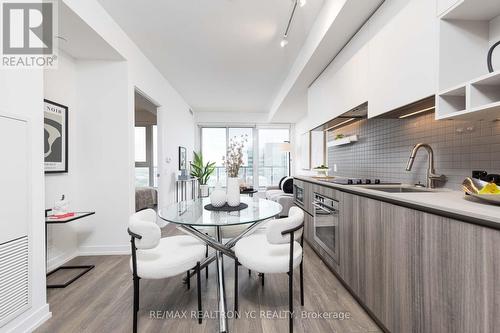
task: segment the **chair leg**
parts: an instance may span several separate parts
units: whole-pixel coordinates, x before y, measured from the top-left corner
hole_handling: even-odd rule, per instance
[[[186,274],[186,279],[187,289],[190,290],[190,274],[189,269]]]
[[[198,306],[198,321],[200,325],[202,322],[202,309],[201,290],[201,286],[200,267],[200,262],[198,262],[196,266],[197,282],[197,286]]]
[[[289,277],[289,332],[292,333],[293,333],[293,269],[288,273]]]
[[[135,276],[133,279],[133,290],[134,294],[133,299],[133,333],[137,333],[138,320],[139,300],[139,277]]]
[[[234,281],[234,311],[236,315],[238,311],[238,268],[239,264],[237,260],[235,258],[235,262]]]
[[[302,261],[300,265],[300,290],[301,306],[304,306],[304,294],[303,277],[303,258]]]
[[[208,278],[209,273],[208,270],[208,264],[205,269],[205,276],[207,280]],[[208,258],[208,245],[206,245],[206,249],[205,258]]]

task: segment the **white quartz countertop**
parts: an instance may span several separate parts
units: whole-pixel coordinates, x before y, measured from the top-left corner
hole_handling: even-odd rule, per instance
[[[311,177],[303,176],[296,176],[297,179],[337,189],[338,190],[369,197],[374,198],[415,209],[456,219],[500,229],[500,205],[495,205],[483,202],[471,197],[466,197],[463,192],[443,189],[438,189],[429,193],[389,193],[363,187],[359,185],[341,185],[323,181]]]

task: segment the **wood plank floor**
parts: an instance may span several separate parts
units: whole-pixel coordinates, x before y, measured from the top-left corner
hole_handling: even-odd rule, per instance
[[[96,264],[94,269],[65,289],[48,289],[48,297],[52,318],[36,331],[41,333],[70,332],[132,332],[132,277],[129,267],[129,256],[89,256],[72,259],[71,264]],[[304,277],[305,306],[301,308],[299,298],[298,269],[294,276],[294,305],[299,317],[295,319],[295,332],[337,332],[341,333],[358,332],[382,332],[312,250],[305,245]],[[192,279],[190,291],[182,282],[183,275],[163,280],[141,280],[139,322],[139,332],[217,332],[218,328],[215,264],[209,267],[209,278],[202,277],[202,300],[206,318],[200,326],[191,316],[191,312],[197,309],[196,278]],[[229,319],[230,332],[272,333],[289,331],[287,318],[271,319],[276,316],[284,316],[288,308],[288,278],[286,274],[266,275],[264,288],[255,271],[250,277],[247,270],[240,266],[239,276],[240,319]],[[233,304],[234,262],[228,258],[224,258],[228,308],[232,310]],[[326,319],[314,318],[319,313],[348,313],[351,317],[342,320],[334,318]],[[166,314],[180,314],[187,310],[187,318],[165,318]],[[163,233],[172,235],[178,233],[174,228],[169,226]],[[265,316],[261,317],[262,311],[272,311]],[[311,318],[302,318],[302,311],[306,314]],[[159,310],[162,315],[151,316]]]

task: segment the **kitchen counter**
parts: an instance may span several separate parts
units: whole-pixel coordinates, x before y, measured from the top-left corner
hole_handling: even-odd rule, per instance
[[[307,182],[333,188],[340,191],[358,195],[390,203],[401,206],[450,218],[480,225],[500,230],[500,206],[484,203],[474,198],[470,197],[466,198],[463,192],[443,189],[438,189],[430,193],[389,193],[367,188],[364,188],[359,185],[341,185],[319,180],[312,177],[304,176],[296,176],[297,179]]]

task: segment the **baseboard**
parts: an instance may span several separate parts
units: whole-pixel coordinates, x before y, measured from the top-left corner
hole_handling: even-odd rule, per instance
[[[78,251],[75,251],[69,254],[62,254],[56,257],[49,260],[47,266],[47,271],[49,272],[63,265],[69,261],[73,259],[79,255]]]
[[[127,245],[109,246],[80,246],[78,256],[87,256],[110,255],[129,255],[131,252],[130,246],[128,243]]]
[[[35,331],[39,327],[45,322],[50,319],[52,315],[49,309],[49,305],[45,304],[37,310],[33,311],[33,313],[25,318],[19,323],[11,328],[7,328],[6,332],[13,333],[19,333],[21,332],[26,333]]]

